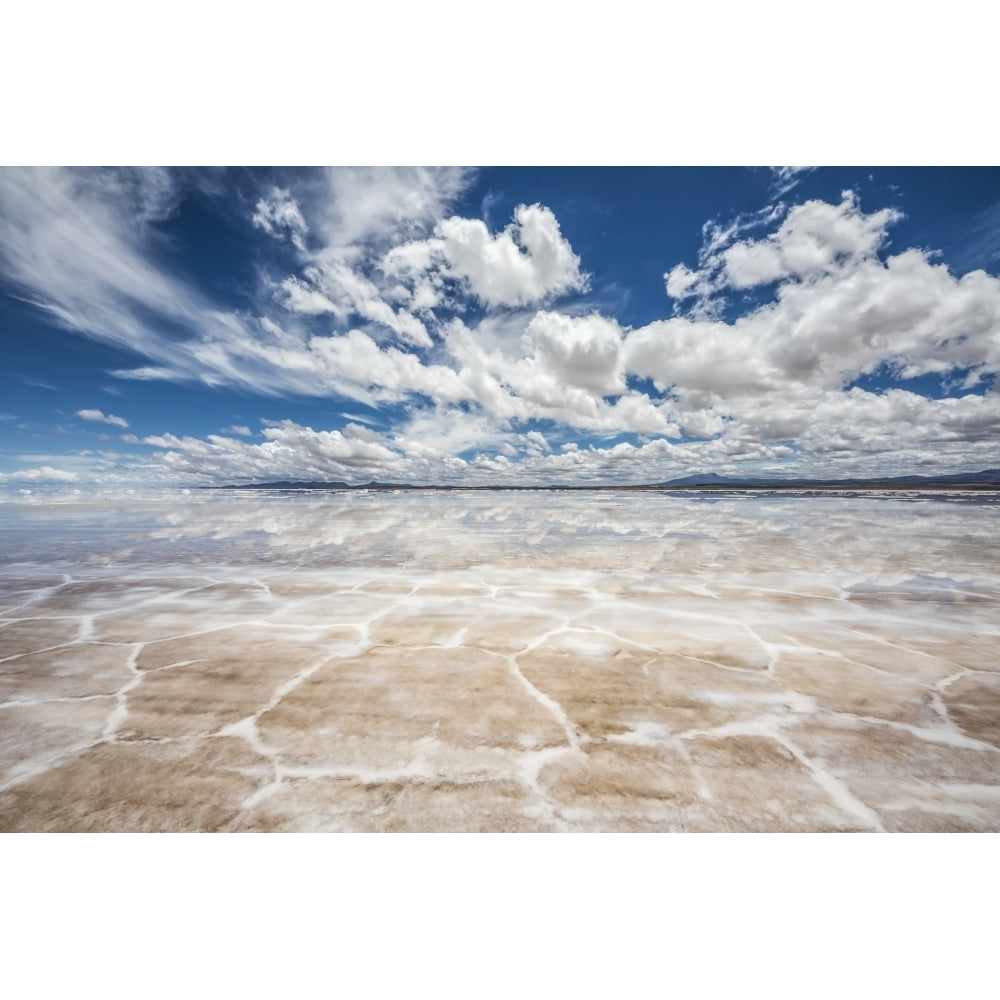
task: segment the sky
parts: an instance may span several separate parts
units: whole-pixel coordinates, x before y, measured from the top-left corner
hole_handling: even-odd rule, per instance
[[[742,476],[832,477],[950,473],[1000,467],[1000,168],[545,167],[461,168],[4,168],[0,169],[0,490],[184,487],[290,479],[492,485],[653,483],[700,472]]]

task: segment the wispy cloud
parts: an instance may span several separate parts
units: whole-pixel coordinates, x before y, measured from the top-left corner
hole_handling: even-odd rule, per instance
[[[814,171],[816,167],[784,166],[770,167],[771,173],[771,193],[774,198],[781,198],[798,185],[803,175]]]
[[[128,429],[129,425],[125,419],[119,416],[111,414],[106,414],[98,409],[82,409],[76,411],[76,415],[82,419],[93,422],[100,422]]]
[[[37,388],[41,388],[50,391],[58,391],[58,387],[49,382],[33,376],[14,374],[18,379],[25,384]]]

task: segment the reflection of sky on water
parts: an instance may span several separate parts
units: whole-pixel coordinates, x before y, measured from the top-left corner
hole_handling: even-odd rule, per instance
[[[624,573],[717,574],[803,573],[851,578],[994,575],[999,507],[993,502],[951,502],[939,497],[900,499],[865,496],[757,496],[632,493],[415,493],[252,494],[202,493],[161,501],[0,508],[0,559],[7,564],[27,562],[51,566],[284,565],[313,567],[394,566],[444,571],[487,565]]]

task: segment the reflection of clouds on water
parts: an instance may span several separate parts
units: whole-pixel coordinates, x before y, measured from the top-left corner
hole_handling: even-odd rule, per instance
[[[185,562],[245,565],[261,560],[307,564],[423,566],[443,571],[484,564],[631,573],[642,572],[686,574],[708,587],[718,587],[722,576],[777,574],[836,575],[838,586],[849,587],[868,579],[934,577],[945,571],[961,579],[983,563],[983,553],[993,550],[997,505],[945,502],[939,499],[894,500],[860,496],[699,496],[658,493],[525,492],[265,493],[198,492],[116,505],[82,503],[32,508],[29,516],[0,506],[0,523],[7,523],[3,556],[10,560],[128,565]]]
[[[170,503],[55,506],[1,514],[0,588],[0,829],[644,829],[757,830],[999,829],[1000,679],[995,506],[849,497],[694,497],[657,494],[417,493],[394,494],[193,494]]]

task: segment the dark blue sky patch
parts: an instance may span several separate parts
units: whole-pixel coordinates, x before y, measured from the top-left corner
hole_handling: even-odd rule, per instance
[[[959,369],[946,373],[929,373],[909,378],[902,378],[894,374],[888,366],[882,365],[874,372],[860,376],[845,386],[845,391],[857,387],[867,392],[882,394],[891,389],[900,389],[932,399],[941,399],[958,396],[973,395],[984,396],[993,388],[995,373],[987,373],[973,384],[966,385],[966,380],[972,369]]]

